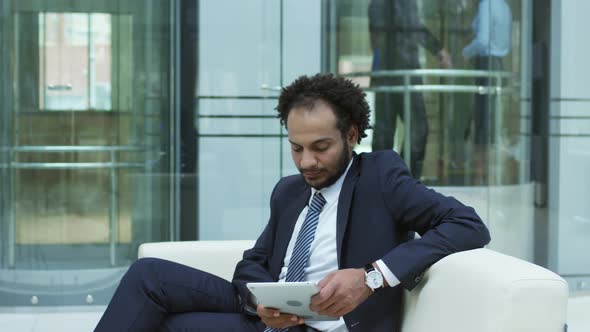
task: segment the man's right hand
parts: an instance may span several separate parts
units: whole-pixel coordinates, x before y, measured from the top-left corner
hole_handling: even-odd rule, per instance
[[[437,55],[439,60],[439,65],[443,68],[447,69],[451,69],[453,65],[452,64],[451,56],[447,50],[443,48]]]
[[[260,303],[257,307],[257,313],[263,322],[267,327],[276,328],[288,328],[293,326],[305,324],[304,319],[295,315],[281,313],[278,309],[266,308],[262,305]]]

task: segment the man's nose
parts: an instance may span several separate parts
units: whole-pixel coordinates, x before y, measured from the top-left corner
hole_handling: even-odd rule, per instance
[[[304,150],[302,154],[301,162],[300,163],[300,167],[303,169],[314,168],[317,164],[316,158],[314,153],[307,151]]]

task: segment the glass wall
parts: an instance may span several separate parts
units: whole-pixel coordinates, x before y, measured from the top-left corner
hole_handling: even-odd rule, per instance
[[[2,133],[0,137],[2,182],[0,188],[2,203],[0,223],[0,305],[38,305],[105,303],[109,298],[121,274],[135,258],[140,242],[170,240],[172,225],[170,201],[171,139],[171,40],[170,5],[168,1],[151,1],[145,4],[135,1],[77,1],[65,3],[60,1],[2,1],[2,68],[0,86],[3,95],[1,113]]]
[[[313,0],[295,1],[270,1],[260,0],[247,2],[231,0],[215,1],[199,1],[198,80],[196,94],[196,124],[198,139],[198,229],[199,239],[254,239],[259,235],[268,220],[270,213],[268,206],[271,192],[279,177],[297,172],[290,157],[290,149],[285,132],[277,119],[275,109],[279,89],[300,75],[319,72],[321,55],[321,2]]]
[[[331,18],[329,28],[328,69],[353,79],[366,90],[372,105],[373,130],[358,150],[394,149],[401,153],[416,178],[440,191],[457,197],[476,207],[492,231],[492,248],[529,260],[533,259],[533,190],[530,174],[530,80],[528,71],[531,43],[529,2],[524,0],[448,1],[424,0],[409,1],[393,0],[330,1]]]
[[[321,72],[322,3],[314,0],[296,1],[135,1],[26,1],[1,1],[2,47],[2,121],[1,146],[0,305],[11,306],[77,304],[106,304],[126,267],[136,258],[138,245],[144,242],[201,239],[255,239],[269,217],[268,202],[273,186],[281,176],[294,173],[285,132],[278,123],[274,109],[280,87],[302,74]]]
[[[280,88],[300,75],[328,71],[354,79],[365,90],[372,109],[372,129],[356,150],[360,152],[391,148],[401,153],[415,176],[424,183],[474,206],[492,231],[492,248],[533,262],[535,233],[531,152],[531,0],[249,0],[73,0],[0,0],[0,306],[105,304],[129,264],[136,258],[139,243],[176,240],[255,239],[268,220],[271,189],[280,177],[296,173],[285,131],[280,125],[274,109]]]

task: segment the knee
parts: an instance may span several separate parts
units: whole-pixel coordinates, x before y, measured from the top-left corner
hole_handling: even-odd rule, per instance
[[[128,281],[134,280],[135,282],[140,281],[150,280],[156,276],[155,274],[157,270],[156,266],[161,259],[154,258],[140,258],[131,265],[128,270],[124,275],[123,280]]]

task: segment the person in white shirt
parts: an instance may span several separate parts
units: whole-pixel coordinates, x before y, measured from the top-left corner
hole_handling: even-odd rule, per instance
[[[512,44],[512,15],[509,5],[503,0],[480,0],[477,13],[472,23],[474,38],[463,50],[463,56],[473,62],[473,67],[478,70],[495,71],[503,70],[503,58],[509,54]],[[495,132],[494,121],[495,98],[490,98],[490,94],[475,94],[472,115],[474,126],[473,140],[474,144],[473,154],[474,164],[474,173],[473,184],[484,185],[488,183],[488,179],[486,171],[488,146],[494,143]],[[493,86],[497,83],[494,78],[484,77],[479,77],[475,79],[475,85],[484,87]],[[466,137],[471,134],[468,127]]]

